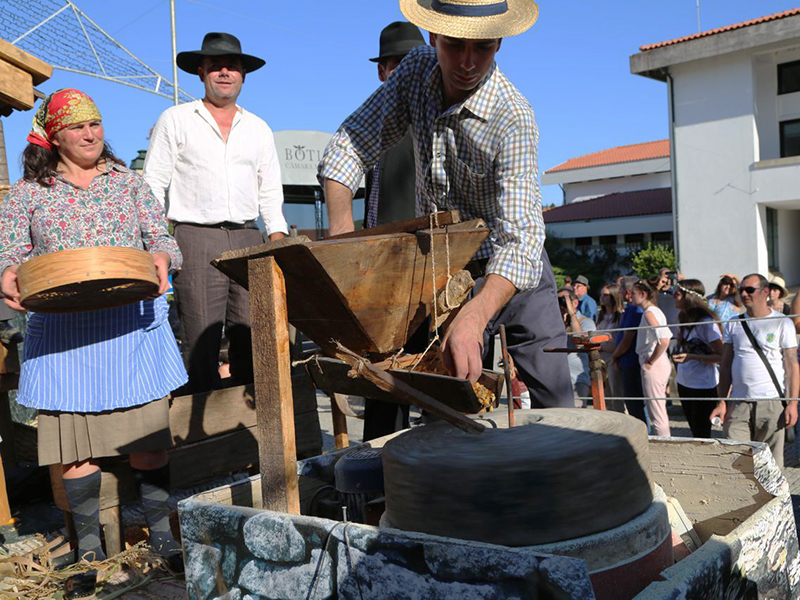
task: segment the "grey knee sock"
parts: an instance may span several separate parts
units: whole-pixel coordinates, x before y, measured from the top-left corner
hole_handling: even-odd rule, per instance
[[[169,496],[169,464],[161,468],[153,470],[144,470],[132,469],[137,483],[141,501],[150,533],[149,538],[150,545],[161,555],[165,557],[181,551],[181,546],[174,538],[170,529],[168,500]]]
[[[101,479],[101,472],[98,470],[91,474],[80,478],[63,479],[66,494],[78,539],[78,558],[85,558],[96,561],[105,560],[106,556],[101,546],[99,516],[99,503]]]

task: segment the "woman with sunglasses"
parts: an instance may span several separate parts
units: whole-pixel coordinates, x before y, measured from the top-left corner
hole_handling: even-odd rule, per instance
[[[708,302],[709,306],[714,313],[717,320],[725,321],[734,318],[743,311],[743,303],[739,294],[737,278],[734,275],[726,274],[721,277],[714,293],[708,297]]]
[[[717,398],[717,388],[719,377],[717,365],[721,360],[723,348],[721,328],[714,324],[715,314],[708,306],[704,297],[706,289],[698,279],[685,279],[677,284],[674,294],[675,305],[679,310],[679,322],[687,325],[680,325],[678,337],[678,351],[671,356],[676,365],[678,390],[680,398]],[[715,399],[707,401],[682,401],[681,405],[694,438],[711,438],[711,426],[710,415],[717,403]]]
[[[633,285],[633,302],[644,311],[640,326],[651,326],[656,328],[640,330],[637,335],[636,350],[641,366],[642,385],[645,397],[645,405],[649,414],[654,435],[663,436],[671,436],[665,401],[666,390],[671,372],[671,365],[666,352],[672,333],[667,324],[666,316],[655,304],[655,290],[648,282],[639,280]]]

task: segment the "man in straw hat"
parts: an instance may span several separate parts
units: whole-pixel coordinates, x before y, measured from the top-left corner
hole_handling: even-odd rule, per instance
[[[352,198],[363,174],[373,166],[382,152],[398,143],[410,125],[413,131],[416,157],[416,211],[419,216],[443,209],[459,208],[463,218],[484,218],[492,233],[476,254],[469,268],[480,277],[473,297],[462,307],[443,337],[444,359],[453,375],[475,382],[481,371],[484,353],[489,354],[489,340],[502,323],[507,326],[509,349],[521,378],[530,390],[534,406],[574,406],[566,358],[563,354],[542,352],[547,347],[566,347],[566,337],[558,309],[554,277],[544,247],[544,230],[537,174],[536,146],[538,135],[531,105],[500,71],[494,60],[504,38],[527,30],[537,20],[538,6],[531,0],[400,0],[400,8],[408,20],[430,32],[430,46],[413,49],[383,86],[374,93],[342,125],[329,144],[318,169],[318,178],[324,187],[332,235],[352,230]]]
[[[282,212],[283,196],[279,163],[272,133],[265,121],[235,104],[247,74],[262,68],[265,60],[242,53],[240,40],[228,33],[210,33],[205,36],[200,50],[178,53],[176,62],[180,68],[199,77],[205,88],[205,98],[170,108],[161,115],[153,131],[144,169],[144,176],[158,199],[166,205],[167,216],[175,225],[174,233],[184,257],[183,269],[173,277],[181,325],[184,355],[189,373],[189,392],[205,391],[217,385],[219,352],[223,329],[230,343],[229,356],[233,383],[253,381],[248,291],[208,264],[226,251],[259,244],[264,241],[255,221],[260,216],[271,239],[278,239],[288,232]]]

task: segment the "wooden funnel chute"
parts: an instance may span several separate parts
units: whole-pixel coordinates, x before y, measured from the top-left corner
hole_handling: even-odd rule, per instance
[[[464,268],[490,233],[482,219],[458,223],[457,213],[445,213],[450,224],[430,229],[427,218],[411,221],[422,229],[370,235],[374,230],[367,230],[361,238],[351,235],[315,242],[301,236],[226,253],[211,264],[247,288],[247,260],[272,255],[283,272],[286,284],[289,321],[328,353],[333,339],[359,354],[385,354],[401,348],[430,312],[434,293],[433,275],[435,266],[435,290],[442,290],[448,278],[448,253],[450,276]]]

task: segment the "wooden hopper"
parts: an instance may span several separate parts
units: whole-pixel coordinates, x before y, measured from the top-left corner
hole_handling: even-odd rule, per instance
[[[268,256],[275,258],[285,277],[289,321],[330,355],[332,342],[337,341],[358,354],[384,355],[401,348],[430,313],[434,292],[433,276],[435,267],[435,290],[442,290],[447,280],[448,250],[449,245],[449,271],[451,276],[466,266],[490,232],[481,219],[458,223],[457,213],[442,213],[449,215],[451,224],[430,230],[427,218],[415,220],[420,225],[418,231],[389,233],[370,235],[360,236],[349,235],[315,242],[301,236],[225,253],[211,264],[243,286],[248,287],[248,260]]]

